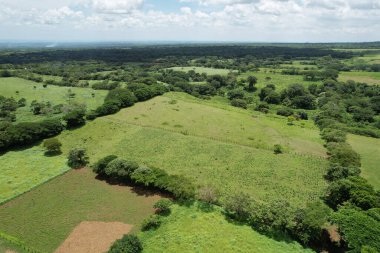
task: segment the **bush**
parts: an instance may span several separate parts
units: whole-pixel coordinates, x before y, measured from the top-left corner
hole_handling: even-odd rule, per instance
[[[117,89],[110,90],[105,99],[105,102],[110,101],[117,101],[120,105],[121,108],[132,106],[137,100],[137,99],[133,93],[129,90],[124,88],[115,88]]]
[[[241,99],[234,99],[232,100],[231,101],[231,105],[233,106],[242,108],[247,109],[247,102],[245,100]]]
[[[103,116],[113,114],[119,111],[120,111],[121,105],[122,104],[118,101],[114,100],[106,100],[103,105],[99,106],[95,111],[95,115],[98,116]]]
[[[369,247],[376,250],[378,252],[380,252],[380,220],[375,218],[371,217],[370,212],[375,210],[362,211],[358,209],[348,206],[346,206],[341,208],[336,212],[332,214],[331,221],[339,226],[339,230],[348,246],[348,250],[351,252],[359,252],[364,249]]]
[[[151,215],[142,222],[142,230],[145,231],[158,228],[161,225],[162,221],[160,216],[156,215]]]
[[[288,117],[288,116],[292,116],[294,114],[293,110],[287,107],[284,107],[277,110],[277,115]]]
[[[339,143],[331,142],[326,145],[330,158],[329,158],[332,163],[338,164],[344,167],[361,167],[360,156],[353,150],[349,144],[345,143]]]
[[[80,109],[76,109],[66,114],[63,118],[63,120],[65,120],[68,128],[72,128],[80,126],[85,124],[85,120],[84,118],[85,114],[85,110]]]
[[[60,133],[64,128],[60,120],[56,119],[50,119],[39,122],[24,122],[9,126],[2,131],[0,131],[0,150],[4,151],[12,147],[22,146],[30,144],[42,139],[51,137],[56,135]]]
[[[92,166],[94,172],[99,175],[103,175],[105,174],[105,170],[107,166],[109,163],[117,158],[118,157],[114,155],[110,155],[101,159]]]
[[[128,161],[120,158],[116,158],[109,162],[104,171],[107,176],[117,179],[121,180],[130,179],[133,172],[139,167],[137,163],[132,161]]]
[[[212,204],[217,204],[218,202],[219,193],[213,188],[208,186],[203,186],[205,187],[200,188],[198,192],[198,199],[199,199],[207,203]]]
[[[229,91],[227,95],[230,100],[237,99],[244,99],[245,95],[244,91],[240,90],[232,90],[230,91]]]
[[[274,153],[277,154],[282,154],[283,152],[283,147],[281,145],[277,144],[275,144],[274,147]]]
[[[68,158],[68,164],[70,167],[75,169],[83,167],[87,165],[89,160],[88,156],[86,154],[86,150],[82,148],[75,148],[71,150],[70,150]]]
[[[335,143],[343,142],[341,143],[346,142],[346,132],[343,131],[338,129],[328,128],[324,128],[321,132],[321,138],[327,142],[337,142]]]
[[[292,234],[305,244],[312,242],[317,242],[321,241],[324,227],[328,223],[328,219],[332,211],[332,210],[322,202],[318,201],[319,202],[315,202],[307,204],[306,208],[298,210],[295,215],[295,220],[294,218],[295,225],[292,230]]]
[[[138,253],[142,252],[143,248],[142,244],[137,236],[133,235],[124,235],[122,239],[115,241],[109,250],[108,253]]]
[[[251,211],[251,205],[252,201],[249,195],[248,195],[244,193],[239,193],[241,194],[236,194],[228,197],[225,203],[225,209],[227,213],[230,217],[240,221],[247,221],[250,215]]]
[[[156,212],[161,214],[165,214],[170,212],[170,207],[172,204],[172,202],[168,199],[161,199],[155,203],[153,207],[156,208]]]
[[[335,181],[337,180],[346,178],[350,176],[359,176],[361,172],[360,168],[354,167],[345,167],[335,164],[331,164],[329,168],[328,169],[327,173],[325,176],[326,179],[330,181]]]
[[[61,149],[62,143],[56,138],[49,138],[51,139],[46,139],[43,144],[43,146],[47,149],[47,153],[53,154],[57,154],[61,153]]]
[[[260,103],[260,104],[256,106],[255,110],[263,113],[268,113],[269,111],[269,105],[266,103]]]

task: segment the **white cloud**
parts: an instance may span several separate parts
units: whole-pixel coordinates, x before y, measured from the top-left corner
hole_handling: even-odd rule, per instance
[[[142,5],[144,1],[142,0],[93,0],[92,3],[93,8],[98,12],[103,13],[125,14],[137,9]]]

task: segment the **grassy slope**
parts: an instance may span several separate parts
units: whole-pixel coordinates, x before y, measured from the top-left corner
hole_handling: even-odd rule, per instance
[[[18,78],[0,78],[0,85],[1,95],[7,97],[13,97],[17,100],[24,97],[27,101],[27,106],[17,110],[17,121],[28,121],[37,120],[45,116],[37,116],[32,114],[29,107],[31,102],[34,100],[40,101],[50,101],[53,105],[62,104],[66,104],[72,101],[72,102],[85,103],[88,109],[94,109],[102,104],[107,93],[107,91],[96,91],[89,88],[63,87],[53,86],[51,85],[46,88],[42,88],[42,84]],[[77,96],[69,101],[67,95],[69,89]],[[95,93],[95,98],[92,97],[92,93]],[[20,91],[17,96],[16,91]],[[37,89],[33,89],[35,85]]]
[[[349,135],[348,141],[352,146],[356,152],[357,152],[361,155],[362,169],[362,176],[366,178],[376,189],[380,190],[380,174],[379,170],[380,160],[379,153],[380,155],[380,140],[378,139],[367,137],[355,135]]]
[[[167,103],[158,102],[166,98],[158,98],[143,104],[146,108],[142,111],[145,116],[138,114],[140,118],[134,120],[135,110],[139,110],[140,104],[111,116],[100,118],[80,129],[70,132],[65,132],[59,137],[63,144],[64,151],[66,152],[73,146],[84,146],[87,150],[92,162],[106,155],[115,154],[125,158],[136,160],[140,163],[162,168],[173,174],[184,174],[195,179],[199,184],[210,184],[219,189],[225,195],[239,191],[244,191],[263,201],[280,197],[286,198],[295,205],[302,206],[308,201],[318,198],[325,186],[323,178],[326,166],[326,160],[309,155],[299,155],[287,153],[275,156],[271,150],[253,148],[239,143],[239,139],[234,140],[224,141],[226,139],[213,140],[212,132],[205,136],[193,136],[195,129],[201,126],[194,123],[186,128],[170,129],[173,125],[161,127],[162,122],[166,116],[161,111],[150,113],[150,103],[156,103],[155,107],[167,106]],[[229,132],[240,131],[240,124],[232,124],[229,128],[226,117],[234,117],[225,112],[208,122],[216,129],[225,124]],[[179,117],[173,115],[173,119],[185,118],[186,122],[196,121],[199,113],[207,116],[209,112],[200,110],[196,104],[191,104],[192,110]],[[139,126],[144,122],[139,119],[153,116],[160,118],[156,125],[145,127]],[[263,138],[261,132],[253,130],[249,135],[255,138]],[[128,123],[130,115],[134,121],[134,125]],[[184,104],[182,110],[189,105],[181,101],[178,105]],[[183,130],[188,130],[188,135],[180,134]],[[175,114],[179,111],[169,110]],[[310,136],[314,132],[310,131]]]
[[[76,226],[82,221],[104,221],[106,222],[117,221],[136,225],[135,230],[137,230],[138,226],[145,217],[153,212],[153,203],[158,200],[158,196],[148,196],[139,195],[129,187],[123,186],[112,186],[102,181],[96,180],[94,174],[89,170],[86,169],[77,171],[71,171],[15,199],[0,207],[0,228],[5,232],[22,240],[30,246],[43,252],[53,252]]]
[[[184,252],[235,252],[275,253],[280,252],[284,253],[291,252],[313,252],[303,248],[297,243],[293,242],[277,241],[264,236],[254,231],[248,226],[236,225],[227,221],[219,209],[217,208],[210,212],[201,211],[196,204],[190,207],[179,206],[175,205],[171,214],[157,230],[140,233],[144,247],[143,253],[154,253],[165,252],[169,253]]]
[[[273,144],[281,144],[289,150],[295,152],[320,156],[324,156],[325,152],[317,130],[311,121],[305,122],[305,127],[295,126],[288,126],[286,118],[273,115],[269,116],[261,113],[244,110],[227,106],[223,109],[214,106],[213,102],[204,101],[182,93],[168,93],[163,97],[159,97],[144,103],[140,103],[133,107],[109,118],[118,122],[124,122],[137,125],[154,127],[177,132],[187,132],[191,135],[198,136],[269,150],[273,150]],[[170,103],[175,100],[175,104]]]

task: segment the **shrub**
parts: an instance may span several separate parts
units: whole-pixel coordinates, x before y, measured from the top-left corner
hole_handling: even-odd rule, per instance
[[[242,108],[247,109],[247,102],[243,99],[235,99],[231,100],[231,105],[233,106]]]
[[[255,110],[258,111],[262,112],[263,113],[268,113],[269,111],[269,105],[266,103],[260,103],[260,104],[256,106]]]
[[[237,99],[244,99],[245,95],[244,91],[240,90],[232,90],[230,91],[229,91],[227,95],[230,100]]]
[[[209,186],[205,186],[201,188],[200,188],[198,192],[198,198],[203,201],[210,204],[216,204],[218,201],[219,193],[213,188]]]
[[[109,163],[117,158],[118,157],[114,155],[110,155],[101,159],[92,166],[93,170],[96,174],[103,175],[105,174],[105,170],[107,166]]]
[[[282,154],[283,152],[283,147],[281,145],[277,144],[275,144],[274,147],[274,153],[277,154]]]
[[[61,153],[61,149],[62,143],[56,138],[49,138],[51,139],[46,139],[43,144],[43,146],[47,149],[47,153],[56,154],[57,154]]]
[[[137,99],[133,93],[129,90],[124,88],[115,88],[117,89],[110,90],[105,99],[105,102],[110,101],[115,101],[119,102],[120,106],[123,107],[128,107],[133,105],[137,100]]]
[[[376,219],[371,216],[370,212],[376,210],[376,209],[366,211],[362,211],[358,209],[348,206],[344,206],[338,210],[338,212],[333,213],[330,220],[339,226],[339,230],[343,235],[344,241],[347,243],[349,252],[359,252],[364,249],[369,247],[376,250],[371,252],[380,252],[380,220]]]
[[[156,212],[162,214],[169,213],[170,211],[170,207],[172,204],[172,202],[168,199],[161,199],[155,203],[153,207],[156,208]]]
[[[328,169],[327,173],[325,176],[326,179],[330,181],[335,181],[341,179],[346,178],[350,176],[359,176],[361,172],[360,168],[354,167],[345,167],[335,164],[331,164],[329,168]]]
[[[128,161],[120,158],[116,158],[109,162],[104,171],[107,176],[112,177],[118,179],[130,179],[131,176],[134,171],[139,167],[137,163],[132,161]]]
[[[284,107],[277,110],[277,115],[283,116],[287,117],[292,115],[294,114],[293,110],[287,107]]]
[[[122,239],[115,241],[109,250],[108,253],[138,253],[142,252],[143,248],[142,244],[139,239],[136,235],[124,235]]]
[[[349,144],[345,143],[339,143],[331,142],[326,145],[330,158],[329,158],[332,163],[338,164],[344,167],[361,167],[360,156],[353,150]]]
[[[236,194],[228,197],[225,203],[225,209],[228,215],[229,216],[237,220],[242,221],[247,221],[250,215],[251,207],[252,200],[251,200],[250,196],[244,193],[239,193],[241,194]]]
[[[82,125],[85,124],[85,120],[84,118],[85,114],[85,110],[80,109],[76,109],[66,114],[63,118],[63,120],[65,120],[67,124],[67,127],[70,128],[77,127]]]
[[[95,111],[96,116],[103,116],[111,114],[113,114],[119,111],[121,107],[121,103],[119,101],[115,100],[106,100],[103,105],[99,106]]]
[[[327,142],[335,142],[337,143],[346,141],[346,132],[343,131],[339,129],[328,128],[324,128],[321,132],[321,138]]]
[[[142,222],[142,230],[145,231],[158,228],[161,225],[162,221],[160,216],[156,215],[151,215]]]
[[[71,150],[70,150],[68,158],[68,164],[70,167],[75,169],[86,166],[88,163],[88,157],[86,154],[86,150],[82,148],[75,148]]]
[[[295,225],[293,231],[292,229],[292,234],[305,244],[312,242],[317,242],[321,240],[324,227],[328,222],[328,219],[332,211],[329,207],[322,203],[323,202],[317,201],[319,202],[315,202],[307,204],[306,208],[298,210],[295,215],[295,220],[294,218]]]

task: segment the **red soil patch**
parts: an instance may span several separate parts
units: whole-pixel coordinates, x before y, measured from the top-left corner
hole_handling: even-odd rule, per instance
[[[63,242],[55,252],[56,253],[102,253],[107,251],[115,240],[119,239],[125,234],[129,233],[133,226],[131,225],[118,222],[90,222],[86,221],[80,223],[71,233],[67,239]]]

